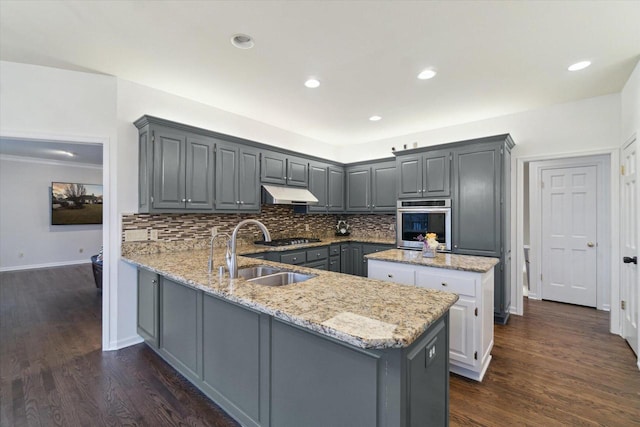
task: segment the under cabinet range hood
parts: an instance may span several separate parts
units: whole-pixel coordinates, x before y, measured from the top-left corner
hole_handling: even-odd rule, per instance
[[[262,185],[263,202],[267,204],[307,205],[314,205],[318,203],[318,199],[308,190],[303,188],[296,188],[271,185]]]

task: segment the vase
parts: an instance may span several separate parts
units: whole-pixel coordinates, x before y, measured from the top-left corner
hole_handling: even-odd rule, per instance
[[[436,256],[436,247],[432,248],[425,246],[423,246],[422,253],[423,257],[428,258],[435,258]]]

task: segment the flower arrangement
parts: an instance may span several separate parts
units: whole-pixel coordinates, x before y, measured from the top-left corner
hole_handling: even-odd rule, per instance
[[[435,233],[426,233],[426,237],[421,235],[419,235],[415,238],[423,243],[423,257],[436,257],[436,251],[440,243],[436,240],[438,235]]]

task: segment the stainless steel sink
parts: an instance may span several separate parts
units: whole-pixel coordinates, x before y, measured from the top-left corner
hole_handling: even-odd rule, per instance
[[[250,282],[267,286],[281,286],[296,283],[302,282],[312,278],[317,277],[316,275],[297,273],[293,272],[282,271],[282,272],[255,278],[248,280]]]
[[[255,266],[253,267],[247,267],[238,269],[238,276],[248,280],[276,273],[283,271],[279,268],[268,266]]]

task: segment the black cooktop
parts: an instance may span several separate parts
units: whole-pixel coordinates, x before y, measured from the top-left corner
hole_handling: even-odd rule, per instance
[[[269,242],[261,241],[257,241],[253,242],[257,245],[274,246],[286,246],[300,244],[321,242],[321,239],[311,238],[293,237],[295,238],[277,239],[272,240]]]

